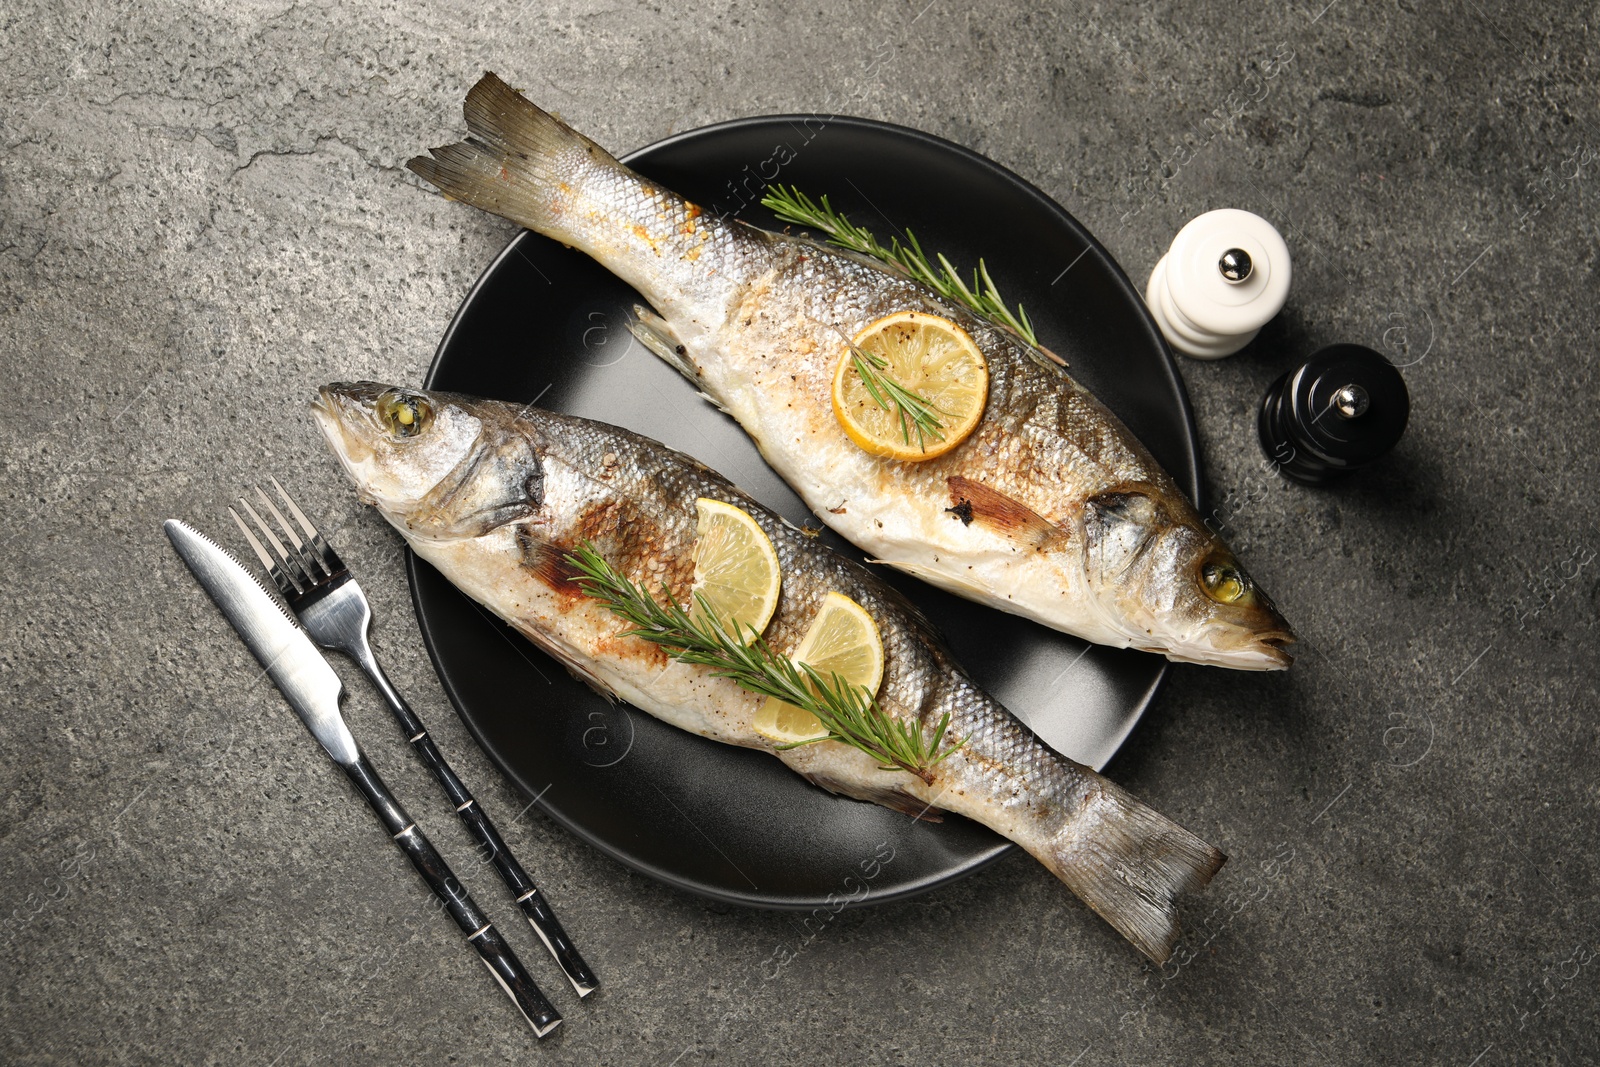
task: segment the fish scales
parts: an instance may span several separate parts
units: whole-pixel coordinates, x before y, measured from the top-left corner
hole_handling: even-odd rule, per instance
[[[954,593],[1099,643],[1144,649],[1173,659],[1247,669],[1284,669],[1293,634],[1270,600],[1200,517],[1174,481],[1118,419],[1042,352],[921,284],[864,257],[825,246],[802,236],[773,234],[711,215],[619,163],[596,145],[488,75],[468,95],[465,112],[472,139],[412,160],[409,167],[454,197],[583,250],[642,293],[654,310],[641,308],[635,334],[742,425],[772,465],[823,522],[879,560]],[[969,438],[937,458],[915,463],[871,455],[851,442],[832,413],[832,381],[848,339],[887,315],[909,311],[939,316],[969,334],[988,363],[989,387],[984,415]]]
[[[591,684],[675,725],[718,741],[766,751],[823,788],[925,817],[940,809],[973,818],[1024,846],[1152,959],[1165,959],[1177,935],[1173,897],[1204,885],[1223,861],[1220,853],[1093,771],[1054,752],[955,665],[915,606],[866,568],[805,536],[700,462],[624,429],[526,406],[356,382],[325,387],[313,407],[322,430],[360,492],[442,574]],[[887,714],[931,732],[948,713],[950,736],[962,745],[923,776],[879,767],[876,758],[836,741],[783,749],[752,726],[763,698],[702,666],[668,661],[658,646],[624,634],[627,625],[575,584],[567,556],[585,542],[636,583],[686,603],[692,583],[699,497],[725,501],[748,512],[772,540],[784,578],[777,609],[764,635],[778,654],[793,653],[830,590],[853,598],[874,619],[885,647],[879,702]],[[391,416],[399,405],[414,413],[403,424]]]

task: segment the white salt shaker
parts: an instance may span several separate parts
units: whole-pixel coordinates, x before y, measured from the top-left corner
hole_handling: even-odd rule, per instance
[[[1219,209],[1197,216],[1180,230],[1166,255],[1156,264],[1147,286],[1145,301],[1172,348],[1199,359],[1218,359],[1237,352],[1254,338],[1262,326],[1281,310],[1286,300],[1291,278],[1291,263],[1288,248],[1278,231],[1262,217],[1239,209]]]

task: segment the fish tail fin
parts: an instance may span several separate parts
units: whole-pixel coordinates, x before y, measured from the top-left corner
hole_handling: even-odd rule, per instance
[[[1061,833],[1037,853],[1040,859],[1097,913],[1155,963],[1166,962],[1179,935],[1175,903],[1177,895],[1202,889],[1227,859],[1220,851],[1113,784],[1101,778],[1096,782],[1084,807]]]
[[[464,141],[430,150],[431,155],[412,158],[406,166],[448,196],[499,216],[551,237],[562,237],[562,204],[572,196],[572,185],[582,168],[594,162],[622,165],[595,143],[523,97],[490,71],[473,86],[463,104],[470,136]]]

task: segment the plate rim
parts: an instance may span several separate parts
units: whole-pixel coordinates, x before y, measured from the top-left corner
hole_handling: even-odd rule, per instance
[[[791,124],[814,120],[912,140],[955,155],[1013,187],[1084,241],[1086,248],[1079,258],[1092,253],[1135,300],[1144,330],[1164,357],[1162,370],[1178,402],[1178,414],[1186,432],[1187,468],[1174,476],[1186,485],[1197,508],[1203,507],[1204,485],[1198,429],[1186,386],[1173,353],[1146,306],[1142,294],[1108,250],[1080,221],[1035,185],[990,158],[945,138],[906,126],[863,117],[809,113],[782,113],[731,119],[671,134],[617,158],[627,166],[643,155],[712,134],[781,122]],[[473,718],[463,713],[461,696],[440,662],[432,626],[419,599],[419,557],[406,546],[406,570],[412,608],[434,673],[457,716],[491,764],[547,817],[584,843],[621,865],[671,887],[710,900],[752,908],[781,911],[803,911],[837,904],[825,898],[730,892],[665,869],[619,849],[548,805],[517,772],[498,757]],[[846,906],[852,908],[906,899],[979,872],[1021,847],[996,833],[994,846],[953,870],[932,874],[889,891],[872,892]],[[539,235],[520,227],[484,268],[460,300],[421,379],[429,389],[467,313],[492,278],[525,238]],[[1162,691],[1170,674],[1172,663],[1162,658],[1141,704],[1106,763],[1114,759]]]

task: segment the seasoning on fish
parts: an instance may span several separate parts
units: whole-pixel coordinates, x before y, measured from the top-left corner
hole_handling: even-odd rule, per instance
[[[808,538],[699,462],[627,430],[527,406],[357,382],[326,386],[313,406],[317,421],[365,501],[376,506],[423,560],[598,690],[701,737],[768,752],[822,788],[921,817],[942,808],[982,823],[1024,847],[1152,960],[1166,960],[1178,933],[1173,902],[1177,894],[1202,888],[1224,861],[1220,852],[1101,776],[1051,750],[953,663],[917,611],[872,572]],[[850,599],[874,622],[884,661],[876,698],[884,713],[931,736],[948,714],[948,753],[918,774],[884,769],[865,751],[831,740],[786,749],[763,712],[767,700],[704,666],[671,661],[659,646],[624,633],[631,627],[584,590],[570,557],[585,545],[633,583],[689,603],[703,500],[719,501],[748,515],[771,541],[783,576],[777,606],[762,636],[776,654],[793,658],[832,594]]]
[[[1143,649],[1177,660],[1256,670],[1287,668],[1293,634],[1272,603],[1202,520],[1173,480],[1115,416],[1039,350],[883,264],[798,236],[774,234],[712,215],[625,167],[597,145],[487,74],[466,97],[465,114],[471,138],[409,161],[410,168],[449,195],[586,252],[640,292],[655,310],[641,310],[635,333],[748,431],[768,461],[823,521],[874,557],[949,591],[1099,643]],[[872,454],[854,442],[834,415],[833,380],[849,340],[878,319],[909,312],[942,317],[971,337],[988,367],[987,401],[979,424],[955,448],[919,462]]]

